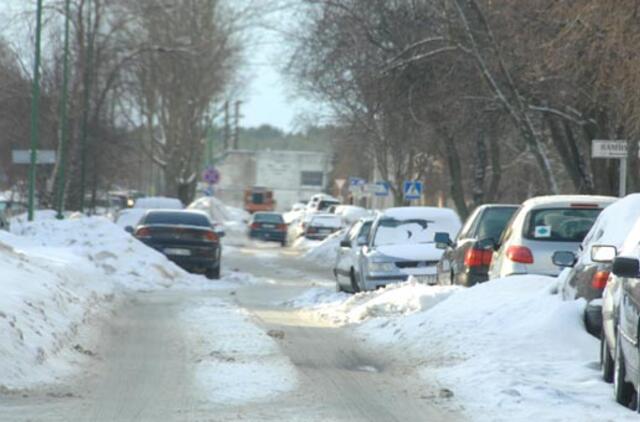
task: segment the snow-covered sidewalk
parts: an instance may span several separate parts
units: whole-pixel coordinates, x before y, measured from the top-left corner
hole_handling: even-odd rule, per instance
[[[451,391],[472,420],[485,421],[577,420],[586,421],[614,421],[635,420],[635,414],[614,403],[611,385],[603,382],[598,368],[599,350],[598,340],[587,334],[582,321],[584,302],[563,302],[557,293],[558,279],[540,276],[515,276],[486,283],[467,289],[434,286],[430,287],[411,282],[368,293],[351,296],[332,292],[326,289],[313,289],[287,305],[313,312],[317,317],[338,325],[358,323],[352,329],[375,350],[384,349],[400,357],[413,360],[427,383],[435,381]]]

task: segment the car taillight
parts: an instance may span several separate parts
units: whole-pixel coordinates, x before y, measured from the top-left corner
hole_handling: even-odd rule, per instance
[[[307,232],[310,233],[316,233],[317,230],[314,228],[312,227],[308,229]]]
[[[277,226],[277,230],[282,231],[287,231],[287,225],[285,224],[278,224]]]
[[[217,235],[213,232],[204,232],[203,236],[204,240],[214,242],[218,242],[219,239]]]
[[[466,251],[464,259],[464,265],[468,267],[489,266],[491,262],[492,258],[492,250],[470,248]]]
[[[534,261],[532,253],[530,249],[524,246],[511,246],[506,250],[506,255],[508,259],[514,262],[525,264],[533,264]]]
[[[146,227],[142,227],[138,229],[134,232],[135,237],[142,238],[150,237],[151,236],[151,232],[149,228]]]
[[[250,229],[258,229],[260,228],[260,224],[256,223],[252,223],[250,227],[252,228]]]
[[[604,289],[607,283],[610,273],[611,272],[605,271],[598,271],[593,275],[591,283],[593,288],[601,290]]]

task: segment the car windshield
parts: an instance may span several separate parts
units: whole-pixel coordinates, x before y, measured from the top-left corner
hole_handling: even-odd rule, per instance
[[[496,242],[500,237],[505,227],[517,209],[517,207],[496,207],[494,208],[488,208],[484,213],[479,223],[475,237],[480,240],[483,239],[494,239]]]
[[[143,223],[145,225],[182,225],[195,226],[210,227],[211,225],[208,218],[204,215],[196,212],[149,212],[145,217]]]
[[[416,244],[433,242],[434,231],[429,228],[434,222],[429,220],[421,219],[408,219],[400,220],[393,218],[382,218],[379,222],[375,233],[374,242],[375,246],[402,244]]]
[[[254,217],[254,221],[256,222],[267,223],[272,223],[279,224],[283,222],[282,216],[278,214],[255,214]]]
[[[583,209],[577,208],[554,208],[552,209],[539,209],[531,211],[528,219],[528,223],[525,228],[524,237],[529,239],[549,241],[581,242],[589,231],[593,225],[602,209],[596,208]]]

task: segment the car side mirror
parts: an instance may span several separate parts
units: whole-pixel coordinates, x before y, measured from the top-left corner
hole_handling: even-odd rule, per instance
[[[445,249],[448,247],[452,246],[453,242],[451,240],[449,233],[445,232],[437,232],[434,237],[434,242],[436,243],[436,247],[439,249]]]
[[[612,270],[613,274],[620,277],[629,278],[638,278],[640,271],[640,263],[637,258],[620,257],[616,257],[613,261]]]
[[[598,263],[612,263],[615,258],[617,254],[617,249],[615,246],[607,245],[593,245],[591,248],[591,261]]]
[[[347,239],[343,239],[340,243],[340,247],[350,248],[351,246],[351,242]]]
[[[126,226],[125,229],[125,231],[131,234],[135,233],[134,232],[134,228],[131,226]]]
[[[570,251],[556,251],[552,257],[552,261],[554,265],[561,267],[573,267],[576,261],[576,257],[574,253]]]

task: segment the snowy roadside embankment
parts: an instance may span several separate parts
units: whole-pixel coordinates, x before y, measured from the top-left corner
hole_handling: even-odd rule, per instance
[[[587,334],[582,323],[584,301],[565,302],[556,294],[558,279],[541,276],[515,276],[481,284],[469,289],[458,289],[442,292],[442,287],[423,287],[425,292],[433,288],[433,293],[416,297],[417,286],[408,283],[349,298],[333,293],[313,291],[291,303],[295,307],[309,307],[321,318],[341,324],[365,321],[354,329],[370,346],[378,350],[382,347],[392,353],[415,361],[421,374],[428,383],[436,382],[453,391],[458,402],[463,403],[471,419],[480,421],[581,420],[633,420],[635,415],[614,402],[610,386],[602,381],[598,368],[599,350],[598,340]]]
[[[426,310],[445,299],[459,288],[447,286],[430,286],[411,280],[405,283],[391,285],[384,289],[368,292],[363,292],[353,295],[335,292],[325,288],[312,288],[299,297],[284,304],[291,307],[302,309],[311,309],[317,317],[325,321],[338,325],[364,322],[370,319],[404,315]]]
[[[306,249],[303,259],[325,266],[332,265],[336,260],[341,241],[344,237],[344,232],[341,230],[329,236],[321,242],[307,240],[304,244],[298,245],[302,249]]]
[[[281,353],[275,340],[253,324],[248,314],[235,306],[218,299],[207,299],[195,304],[181,314],[193,347],[190,352],[196,365],[195,372],[196,378],[208,401],[221,404],[235,404],[273,399],[274,396],[294,389],[297,381],[295,369],[287,357]]]
[[[96,328],[101,318],[114,308],[113,300],[123,291],[174,288],[205,289],[230,287],[252,282],[251,276],[239,273],[230,273],[221,280],[212,282],[203,277],[187,273],[169,261],[165,256],[146,246],[106,219],[98,217],[79,217],[61,221],[55,220],[48,212],[38,212],[36,222],[26,223],[20,219],[14,219],[11,227],[15,234],[0,231],[0,279],[3,289],[0,298],[0,388],[19,389],[42,383],[53,382],[71,373],[78,363],[91,354],[92,343],[97,337]]]

